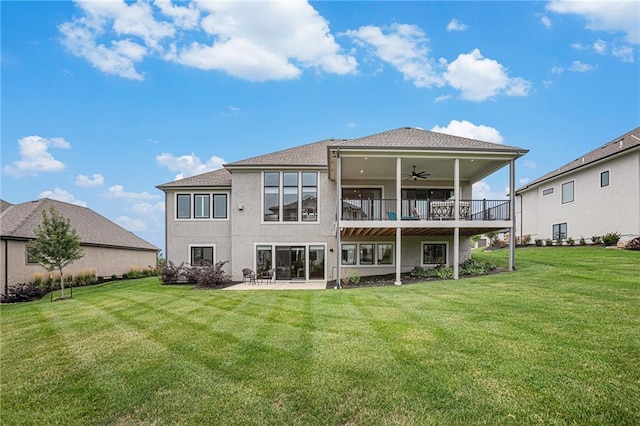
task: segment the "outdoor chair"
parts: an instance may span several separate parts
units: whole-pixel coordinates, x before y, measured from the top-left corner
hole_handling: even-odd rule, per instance
[[[275,274],[276,270],[273,268],[270,269],[262,272],[261,277],[261,282],[273,283],[275,280]]]
[[[252,270],[248,268],[244,268],[242,271],[243,275],[243,283],[247,283],[252,284],[250,283],[256,284],[256,273]]]

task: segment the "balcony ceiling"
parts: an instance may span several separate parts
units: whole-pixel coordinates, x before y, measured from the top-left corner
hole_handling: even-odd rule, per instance
[[[342,157],[342,180],[384,180],[395,179],[396,173],[396,158],[372,157]],[[450,158],[426,158],[414,157],[412,158],[403,158],[401,167],[402,179],[405,180],[415,164],[417,172],[424,171],[429,174],[428,179],[419,179],[415,181],[411,178],[407,181],[419,183],[433,181],[454,181],[454,160]],[[509,158],[479,158],[475,159],[460,159],[460,180],[474,183],[493,173],[503,167],[509,164]]]

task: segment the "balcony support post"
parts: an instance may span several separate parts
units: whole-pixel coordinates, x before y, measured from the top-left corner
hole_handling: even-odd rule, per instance
[[[454,219],[457,224],[460,219],[460,170],[460,163],[458,158],[454,158]],[[459,256],[460,247],[459,236],[459,226],[454,226],[454,244],[453,269],[453,277],[456,281],[459,277],[459,265],[460,261]]]
[[[454,249],[453,258],[453,279],[455,280],[459,279],[459,265],[460,261],[459,256],[460,246],[459,227],[456,226],[454,229],[454,238],[453,251]]]
[[[341,219],[343,207],[342,204],[341,175],[341,162],[340,151],[339,148],[336,152],[336,200],[337,198],[336,207],[336,238],[337,244],[336,253],[337,257],[336,270],[336,286],[339,290],[341,286]]]
[[[402,213],[401,196],[401,166],[402,162],[400,157],[396,157],[396,220],[400,222]],[[401,285],[401,251],[401,237],[402,235],[400,226],[396,226],[396,250],[395,259],[396,263],[395,280],[395,285]]]
[[[509,248],[509,270],[514,271],[515,269],[515,234],[516,230],[515,225],[515,159],[512,159],[510,162],[509,172],[510,170],[509,191],[509,201],[510,199],[509,212],[511,225],[510,229]]]

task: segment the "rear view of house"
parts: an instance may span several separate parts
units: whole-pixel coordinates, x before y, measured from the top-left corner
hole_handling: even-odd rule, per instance
[[[158,248],[88,208],[50,199],[44,198],[39,200],[13,205],[2,200],[0,216],[1,243],[0,245],[1,283],[0,287],[2,294],[7,294],[7,287],[19,283],[33,282],[35,274],[46,274],[45,270],[34,261],[28,250],[28,243],[35,238],[35,230],[42,221],[42,211],[48,211],[51,205],[65,218],[70,220],[71,226],[76,229],[80,237],[80,245],[84,252],[84,257],[76,261],[65,269],[65,273],[74,275],[81,271],[92,270],[98,276],[109,277],[113,275],[120,276],[134,268],[140,270],[156,266]]]
[[[229,261],[228,270],[235,279],[242,279],[242,270],[248,268],[259,274],[274,268],[276,280],[295,282],[327,281],[355,274],[362,276],[393,273],[400,284],[402,273],[416,267],[453,266],[456,279],[458,264],[469,258],[471,236],[493,230],[514,229],[513,200],[484,200],[472,198],[472,184],[504,167],[509,167],[511,194],[514,194],[515,160],[526,153],[525,149],[453,136],[407,127],[352,140],[329,139],[227,164],[219,170],[159,185],[166,196],[166,260],[195,264],[202,259],[212,262]]]
[[[621,234],[621,241],[626,241],[640,235],[640,126],[618,137],[533,181],[517,191],[516,214],[518,235],[529,235],[537,239],[563,240],[569,238],[577,240],[583,237],[588,241],[593,236],[601,236],[607,233],[616,232]]]

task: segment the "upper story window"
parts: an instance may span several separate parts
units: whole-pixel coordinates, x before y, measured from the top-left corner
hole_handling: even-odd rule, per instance
[[[552,187],[550,188],[544,189],[542,193],[544,197],[545,196],[551,194],[554,192],[554,188]]]
[[[566,183],[562,184],[562,204],[572,202],[574,201],[574,181],[571,181]]]
[[[187,194],[183,193],[176,196],[176,205],[177,203],[176,215],[177,219],[226,219],[228,216],[228,209],[227,194],[213,193],[203,193]]]
[[[263,217],[265,222],[317,222],[318,175],[316,172],[265,172],[263,182]]]
[[[609,186],[609,171],[605,171],[600,173],[600,187],[605,187]]]

